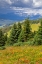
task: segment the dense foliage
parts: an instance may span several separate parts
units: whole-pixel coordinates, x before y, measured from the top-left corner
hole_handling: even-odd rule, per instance
[[[40,22],[40,25],[38,31],[34,31],[33,33],[30,25],[31,25],[31,23],[30,24],[31,20],[27,19],[23,22],[21,24],[19,21],[18,23],[14,23],[13,26],[11,26],[11,28],[8,29],[12,31],[10,31],[10,36],[9,37],[7,36],[7,32],[6,33],[5,32],[3,32],[3,30],[0,29],[0,47],[5,45],[5,44],[8,44],[8,45],[20,45],[23,44],[23,41],[24,43],[32,45],[31,44],[34,44],[34,45],[36,44],[36,45],[41,45],[42,44],[42,20],[40,19],[41,22]],[[39,21],[38,21],[39,22]],[[22,42],[22,43],[21,43]],[[26,43],[27,42],[27,43]]]
[[[20,34],[19,39],[20,43],[21,41],[24,42],[28,41],[31,35],[31,31],[30,24],[28,19],[27,18],[24,22],[23,27]]]
[[[20,34],[21,30],[21,23],[15,24],[17,23],[15,23],[12,28],[11,31],[9,39],[9,44],[12,45],[18,41],[18,38]]]
[[[3,34],[1,28],[0,30],[0,47],[5,45],[4,35]]]
[[[37,33],[34,38],[34,42],[33,40],[34,44],[39,45],[41,45],[42,43],[42,20],[41,20],[38,32]]]

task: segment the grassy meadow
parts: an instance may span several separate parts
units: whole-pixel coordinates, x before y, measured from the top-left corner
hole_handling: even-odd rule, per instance
[[[16,47],[12,46],[13,47],[8,47],[4,50],[0,50],[0,64],[42,64],[42,46],[30,46],[24,45],[26,46],[20,46]]]

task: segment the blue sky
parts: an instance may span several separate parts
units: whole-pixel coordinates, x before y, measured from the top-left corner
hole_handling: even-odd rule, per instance
[[[36,19],[42,17],[42,0],[0,0],[0,19],[4,19],[13,20],[22,20],[29,17],[32,19]]]

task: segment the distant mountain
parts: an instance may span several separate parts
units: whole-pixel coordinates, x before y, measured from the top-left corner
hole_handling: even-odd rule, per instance
[[[18,21],[19,20],[16,21],[12,20],[8,20],[0,19],[0,26],[8,26],[14,23],[15,22],[22,22],[24,20]]]
[[[6,26],[12,25],[14,22],[18,22],[18,20],[16,21],[15,20],[7,20],[7,19],[6,20],[5,19],[0,19],[0,27],[5,27]],[[36,18],[38,18],[38,16],[35,17],[35,16],[29,17],[31,21],[32,20],[31,22],[35,23],[35,22],[37,23],[38,22]],[[24,20],[21,20],[21,21],[19,20],[20,22],[23,22]],[[33,17],[36,19],[33,19]],[[38,20],[40,20],[40,18]],[[36,21],[33,21],[36,20]],[[33,20],[32,19],[33,19]]]
[[[14,23],[15,22],[17,21],[10,20],[6,20],[0,19],[0,27],[8,26]]]

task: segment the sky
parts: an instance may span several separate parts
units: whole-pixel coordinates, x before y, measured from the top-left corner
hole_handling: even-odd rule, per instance
[[[13,20],[22,20],[29,17],[32,19],[36,19],[42,17],[42,0],[0,0],[0,19],[4,19]]]

